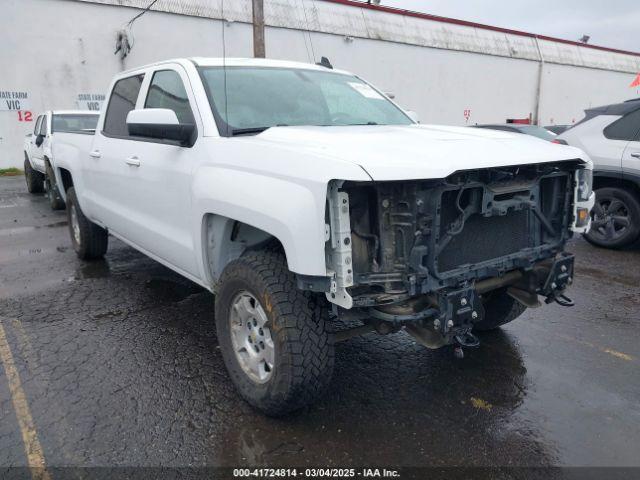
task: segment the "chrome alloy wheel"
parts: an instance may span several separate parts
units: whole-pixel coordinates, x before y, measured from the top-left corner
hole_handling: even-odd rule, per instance
[[[81,241],[81,237],[80,228],[76,206],[72,204],[70,207],[70,212],[71,226],[74,239],[77,245],[80,245]]]
[[[239,364],[245,373],[256,383],[265,383],[270,379],[273,373],[275,353],[274,344],[270,331],[267,325],[268,321],[267,315],[258,300],[250,293],[246,291],[241,291],[234,298],[231,304],[230,315],[230,330],[233,349]]]

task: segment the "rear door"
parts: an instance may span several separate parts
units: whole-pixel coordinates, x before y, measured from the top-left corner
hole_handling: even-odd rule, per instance
[[[630,139],[624,151],[622,159],[623,174],[626,175],[633,176],[640,179],[640,108],[634,112],[628,114],[621,120],[625,120],[624,128],[625,128],[624,132]]]
[[[98,125],[88,157],[83,161],[84,179],[86,186],[82,199],[87,205],[81,207],[88,212],[93,220],[105,226],[113,232],[129,239],[132,230],[138,220],[135,214],[135,206],[131,201],[131,194],[126,179],[129,172],[125,161],[139,143],[129,137],[126,122],[127,113],[135,108],[145,75],[144,70],[116,80],[112,88],[104,117]]]

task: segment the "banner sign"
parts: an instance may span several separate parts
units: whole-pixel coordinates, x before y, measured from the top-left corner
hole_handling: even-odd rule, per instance
[[[77,95],[76,103],[78,108],[84,110],[96,111],[100,111],[102,104],[105,99],[105,94],[98,94],[82,93]]]
[[[21,91],[10,91],[0,90],[0,111],[13,111],[28,110],[30,106],[29,96],[27,92]]]

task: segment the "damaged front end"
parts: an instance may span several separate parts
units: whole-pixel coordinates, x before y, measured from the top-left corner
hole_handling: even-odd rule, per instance
[[[563,293],[573,278],[573,256],[563,251],[575,221],[576,172],[585,167],[579,160],[551,163],[493,168],[457,172],[444,179],[384,182],[331,182],[328,193],[326,252],[328,268],[332,276],[327,299],[342,309],[335,308],[338,314],[354,316],[384,334],[403,327],[424,345],[434,349],[449,344],[472,345],[478,342],[471,333],[475,324],[484,320],[486,297],[499,289],[528,307],[539,306],[538,296],[567,306],[572,303]]]

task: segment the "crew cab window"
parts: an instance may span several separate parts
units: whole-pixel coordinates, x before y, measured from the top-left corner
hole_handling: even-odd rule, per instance
[[[635,139],[640,131],[640,109],[627,114],[604,129],[604,134],[607,139],[618,140],[631,141]]]
[[[194,118],[190,107],[188,97],[184,85],[180,76],[176,71],[170,70],[162,70],[154,73],[147,96],[145,104],[145,108],[161,108],[173,110],[177,117],[180,124],[194,124]]]
[[[103,133],[116,136],[128,136],[128,131],[126,123],[127,114],[134,109],[144,76],[140,74],[117,81],[111,94],[106,112]]]

